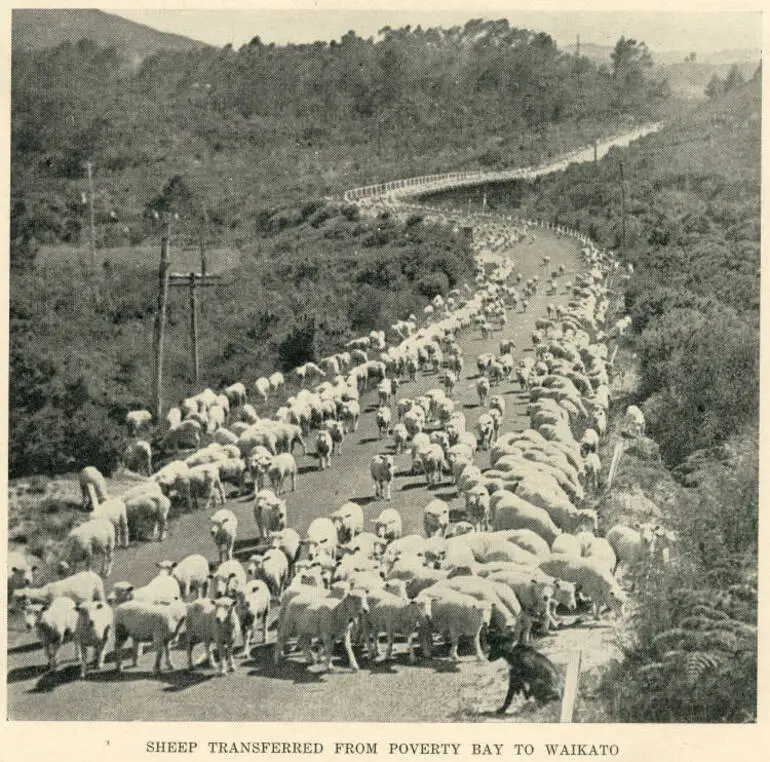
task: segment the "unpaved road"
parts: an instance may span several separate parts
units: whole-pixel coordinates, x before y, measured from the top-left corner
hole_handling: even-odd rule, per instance
[[[449,663],[445,649],[437,648],[433,659],[409,666],[401,649],[389,664],[363,662],[359,674],[343,666],[331,673],[311,671],[295,657],[274,668],[269,647],[256,646],[251,657],[240,661],[236,673],[220,679],[209,667],[186,672],[184,651],[171,652],[176,670],[155,677],[151,672],[153,654],[145,654],[137,667],[117,676],[109,657],[104,671],[79,681],[71,644],[60,651],[60,670],[47,675],[43,654],[32,635],[19,630],[18,621],[9,622],[8,685],[8,714],[11,719],[59,720],[364,721],[424,722],[498,720],[491,712],[501,703],[508,683],[505,663],[480,664],[466,651],[460,664]],[[358,432],[347,437],[344,456],[334,459],[331,470],[318,472],[315,457],[296,454],[300,470],[296,493],[288,493],[289,523],[303,533],[312,518],[328,514],[351,498],[363,506],[367,522],[375,518],[386,503],[373,500],[368,468],[373,454],[391,451],[391,442],[378,440],[374,422],[374,392],[362,396],[363,415]],[[201,512],[176,519],[165,543],[140,543],[119,552],[109,584],[124,578],[141,585],[154,576],[154,563],[165,558],[178,559],[193,551],[214,558],[214,548],[208,533],[208,514]],[[613,627],[609,622],[591,623],[538,640],[538,646],[562,668],[575,650],[582,650],[584,674],[613,656]],[[448,481],[428,490],[421,476],[408,476],[409,455],[397,457],[399,472],[394,483],[392,506],[401,511],[405,533],[421,532],[421,510],[431,497],[441,497],[457,508],[461,503]],[[512,257],[525,280],[536,274],[544,281],[543,255],[551,256],[550,269],[564,263],[568,272],[560,279],[567,282],[580,266],[575,241],[538,230],[535,244],[521,243],[503,254]],[[501,334],[483,341],[476,329],[460,338],[467,366],[455,390],[455,401],[462,404],[470,425],[481,412],[474,390],[475,358],[480,352],[497,351]],[[519,356],[528,351],[535,319],[544,315],[546,303],[567,302],[563,287],[557,296],[535,295],[526,313],[509,311],[505,336],[515,338]],[[506,394],[507,408],[503,431],[527,428],[526,399],[514,384],[504,384],[494,392]],[[557,706],[534,710],[514,704],[504,720],[526,722],[555,721]],[[250,498],[234,498],[226,504],[239,516],[239,537],[248,538],[255,533]],[[399,389],[399,396],[414,396],[438,385],[434,374],[426,374]],[[482,468],[489,466],[486,453],[475,458]],[[196,647],[196,657],[202,659],[202,646]]]

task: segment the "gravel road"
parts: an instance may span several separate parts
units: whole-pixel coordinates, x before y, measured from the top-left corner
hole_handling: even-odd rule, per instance
[[[32,635],[20,630],[18,620],[9,622],[8,683],[8,714],[11,719],[46,720],[327,721],[413,722],[498,721],[492,710],[502,702],[508,680],[504,663],[478,664],[467,650],[460,664],[449,663],[441,647],[430,661],[408,666],[403,650],[397,650],[395,660],[387,664],[363,662],[359,674],[341,666],[331,673],[314,671],[293,658],[274,668],[269,647],[257,646],[249,659],[241,660],[236,673],[221,679],[209,668],[186,672],[184,651],[171,652],[177,670],[157,676],[152,675],[152,653],[141,658],[138,667],[116,675],[109,657],[105,671],[79,681],[71,644],[62,647],[59,671],[47,675],[43,655]],[[358,432],[347,438],[344,455],[334,459],[331,469],[320,473],[315,457],[297,455],[300,472],[296,493],[288,493],[289,523],[302,533],[313,518],[328,514],[350,499],[362,504],[367,522],[377,515],[385,503],[373,500],[368,468],[373,454],[392,451],[390,441],[378,440],[374,420],[375,392],[361,398],[364,412]],[[154,575],[154,563],[165,558],[177,559],[196,551],[213,558],[214,548],[208,533],[208,515],[201,512],[176,519],[165,543],[140,543],[118,553],[109,585],[123,578],[142,585]],[[589,671],[613,657],[614,629],[610,623],[592,623],[550,635],[537,645],[561,667],[577,649],[582,651],[584,670]],[[398,474],[394,484],[392,506],[401,511],[405,533],[421,531],[421,510],[431,497],[442,497],[453,507],[461,505],[448,481],[428,490],[422,476],[408,476],[409,455],[397,457]],[[580,265],[575,241],[538,230],[535,243],[520,243],[506,252],[526,279],[536,274],[545,279],[541,258],[550,255],[552,269],[563,263],[568,270],[561,283],[570,280]],[[454,393],[471,423],[481,413],[474,390],[475,357],[482,352],[497,351],[501,334],[484,341],[476,329],[460,338],[467,365]],[[556,296],[535,295],[526,313],[509,311],[505,336],[515,338],[518,356],[528,352],[535,319],[544,316],[546,303],[567,303],[564,289]],[[494,389],[504,394],[508,405],[503,431],[527,428],[526,400],[514,383]],[[248,538],[255,533],[250,498],[233,498],[227,504],[239,518],[239,536]],[[555,721],[556,706],[534,710],[514,704],[504,720],[526,722]],[[414,396],[438,385],[435,374],[426,374],[399,389],[399,396]],[[489,465],[485,453],[476,458],[483,468]],[[196,656],[202,659],[202,647],[198,646]]]

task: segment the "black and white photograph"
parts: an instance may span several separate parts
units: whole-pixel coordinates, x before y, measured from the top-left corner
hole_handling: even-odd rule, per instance
[[[165,736],[133,731],[137,760],[151,753],[346,756],[501,755],[529,724],[605,725],[591,749],[547,752],[624,758],[622,724],[758,725],[761,204],[763,15],[759,6],[692,8],[484,3],[257,4],[211,8],[14,7],[6,34],[9,144],[8,254],[6,723],[55,753],[57,726],[35,739],[28,721],[78,721],[107,738],[98,723],[176,723]],[[266,730],[179,749],[186,728],[215,723],[328,723],[329,738],[286,731],[275,749]],[[400,744],[342,744],[359,723],[400,724]],[[731,755],[720,734],[698,760]],[[443,724],[424,745],[424,725]]]

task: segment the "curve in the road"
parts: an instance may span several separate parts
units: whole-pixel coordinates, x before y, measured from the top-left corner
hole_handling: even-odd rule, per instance
[[[367,665],[362,672],[320,676],[291,660],[279,669],[273,669],[265,649],[257,648],[255,657],[242,663],[237,673],[223,680],[211,680],[211,669],[189,673],[178,671],[155,678],[149,671],[152,655],[145,656],[138,667],[116,680],[110,669],[79,682],[76,668],[70,663],[54,675],[46,675],[41,652],[33,647],[30,636],[14,631],[9,633],[8,676],[8,713],[14,719],[90,719],[269,720],[446,721],[463,713],[463,685],[499,671],[499,666],[467,664],[450,668],[444,662],[408,667],[400,654],[394,664],[385,668]],[[392,451],[390,442],[378,439],[373,414],[374,392],[362,396],[362,421],[357,433],[348,437],[344,454],[327,471],[319,472],[314,456],[299,456],[300,475],[297,491],[288,495],[289,524],[302,533],[314,517],[328,515],[348,499],[362,504],[368,526],[386,503],[374,500],[367,467],[373,454]],[[198,552],[214,558],[207,513],[184,514],[175,522],[166,542],[136,544],[118,555],[108,585],[125,578],[139,586],[155,575],[155,562]],[[550,257],[550,267],[566,266],[565,281],[583,265],[578,256],[579,243],[586,240],[579,232],[541,230],[534,243],[522,242],[497,256],[511,256],[525,279],[543,274],[542,257]],[[448,481],[428,490],[422,476],[408,475],[409,455],[397,458],[399,468],[391,505],[403,515],[405,533],[420,532],[423,506],[433,497],[459,501]],[[455,391],[456,402],[472,422],[480,412],[472,378],[475,373],[475,355],[498,350],[500,334],[485,340],[474,330],[458,340],[468,361]],[[569,294],[564,290],[546,297],[542,290],[531,299],[528,312],[509,313],[505,335],[516,340],[519,356],[527,351],[535,319],[544,314],[546,302],[557,304],[568,302]],[[510,383],[498,390],[509,402],[503,430],[527,428],[526,398]],[[233,497],[226,503],[239,518],[239,536],[247,538],[256,532],[249,498]],[[438,384],[435,374],[426,374],[401,388],[399,396],[415,396]],[[480,215],[473,218],[478,226],[509,220]],[[487,466],[486,455],[480,454],[480,465]],[[184,654],[176,652],[177,667]],[[381,699],[372,701],[373,690]]]

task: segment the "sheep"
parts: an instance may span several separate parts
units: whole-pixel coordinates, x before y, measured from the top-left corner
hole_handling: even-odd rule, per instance
[[[337,554],[336,550],[338,539],[337,529],[332,519],[325,517],[319,517],[311,521],[306,533],[306,536],[303,542],[308,546],[308,554],[311,559],[321,552],[326,552],[331,558],[335,558]]]
[[[533,505],[507,490],[500,490],[491,495],[490,506],[493,527],[495,531],[510,529],[532,529],[550,545],[561,531],[554,523],[547,512],[541,508]]]
[[[109,496],[105,478],[98,469],[92,466],[87,466],[79,472],[78,477],[82,498],[82,509],[87,510],[94,507],[100,502],[106,500]]]
[[[420,601],[407,599],[405,595],[401,597],[385,591],[378,591],[374,600],[368,599],[369,611],[366,617],[366,624],[368,647],[368,655],[370,660],[378,656],[378,639],[380,631],[385,630],[387,635],[387,648],[384,660],[389,661],[392,657],[394,637],[396,633],[406,636],[410,664],[416,661],[414,650],[414,637],[419,629],[423,642],[423,655],[429,658],[430,652],[428,618],[430,607],[430,600],[424,599]]]
[[[139,440],[127,445],[123,453],[122,462],[124,467],[135,472],[149,477],[152,473],[152,452],[150,443],[144,440]]]
[[[602,537],[597,537],[590,533],[586,532],[580,532],[578,538],[583,546],[582,556],[586,558],[590,558],[600,563],[605,564],[610,573],[614,573],[617,563],[617,557],[612,547],[606,538]]]
[[[224,394],[227,398],[232,408],[237,407],[246,403],[247,397],[247,392],[245,386],[242,382],[238,382],[229,386],[224,389]]]
[[[479,401],[479,405],[486,406],[490,388],[490,381],[486,376],[482,376],[476,383],[476,390]],[[486,371],[488,366],[484,370]]]
[[[616,556],[617,560],[616,569],[631,569],[642,561],[653,557],[657,543],[662,531],[660,527],[647,523],[637,523],[632,527],[618,524],[613,526],[607,531],[605,536]]]
[[[291,481],[291,491],[296,491],[297,469],[297,465],[293,456],[288,452],[282,452],[272,457],[267,472],[273,489],[277,495],[282,494],[285,480],[288,476]]]
[[[153,604],[141,601],[127,601],[117,606],[114,613],[116,671],[121,672],[123,668],[122,661],[122,649],[127,639],[131,638],[133,642],[132,665],[137,667],[140,643],[150,641],[154,644],[156,656],[153,671],[158,674],[161,670],[161,662],[164,655],[167,669],[174,670],[170,658],[169,645],[172,640],[176,639],[188,613],[185,605],[180,599],[168,602]]]
[[[394,465],[392,456],[386,455],[378,455],[373,457],[370,463],[370,472],[374,485],[375,497],[391,500],[391,485],[394,474]]]
[[[575,583],[577,591],[582,593],[592,601],[594,612],[594,618],[598,620],[601,607],[606,604],[612,611],[621,613],[626,597],[602,562],[587,558],[576,558],[572,556],[563,555],[554,556],[538,565],[540,569],[553,577]]]
[[[389,407],[381,406],[377,409],[376,416],[376,423],[378,431],[378,437],[381,439],[388,436],[391,426],[392,414]]]
[[[143,410],[132,410],[127,413],[125,421],[130,434],[134,436],[142,429],[151,423],[153,417],[150,411],[142,409]]]
[[[346,502],[336,511],[331,516],[337,530],[339,544],[344,544],[353,540],[355,536],[363,532],[363,527],[364,521],[362,508],[358,504],[351,502]]]
[[[443,448],[438,444],[432,443],[420,450],[419,455],[421,465],[428,485],[440,483],[442,478],[442,472],[446,465]]]
[[[429,538],[438,535],[444,537],[449,524],[449,506],[445,501],[438,499],[432,499],[425,507],[423,511],[423,527],[425,536]]]
[[[25,624],[28,630],[36,629],[48,661],[49,671],[55,671],[57,666],[56,658],[60,647],[73,639],[78,619],[75,601],[68,597],[58,597],[49,603],[37,603],[27,606],[24,613]]]
[[[271,605],[271,595],[268,586],[261,580],[250,580],[243,590],[239,590],[236,595],[236,612],[240,622],[243,641],[243,657],[249,657],[251,644],[255,638],[257,629],[261,626],[263,644],[267,644],[268,623]]]
[[[14,591],[13,598],[15,604],[19,604],[23,607],[28,602],[35,602],[50,603],[58,597],[69,597],[77,603],[92,601],[106,601],[103,579],[93,571],[82,571],[49,583],[39,588],[25,587]]]
[[[402,520],[400,515],[396,509],[386,507],[374,521],[374,530],[376,535],[389,543],[402,537]]]
[[[127,510],[124,499],[117,498],[110,498],[96,505],[92,513],[92,518],[103,518],[108,520],[113,524],[116,535],[116,539],[122,548],[127,548],[129,545],[129,534]]]
[[[72,530],[69,534],[66,541],[67,546],[66,555],[69,562],[73,567],[81,561],[85,562],[86,568],[90,570],[95,555],[102,556],[101,574],[104,578],[110,575],[112,568],[113,554],[115,546],[115,527],[109,519],[103,518],[95,518],[87,521]]]
[[[238,521],[234,513],[228,509],[220,509],[215,514],[210,517],[211,526],[210,531],[218,552],[219,563],[228,560],[232,560],[234,545],[236,540]]]
[[[451,644],[449,658],[453,661],[459,661],[458,651],[459,639],[462,636],[472,637],[477,660],[486,661],[481,646],[481,631],[490,625],[492,610],[491,604],[486,601],[479,601],[472,597],[446,588],[430,587],[420,593],[416,600],[427,603],[426,607],[432,632],[448,633]]]
[[[7,558],[7,599],[10,604],[14,591],[33,586],[34,581],[34,573],[38,567],[37,561],[33,560],[23,554],[18,552],[10,551]]]
[[[278,601],[289,580],[289,562],[283,551],[277,548],[270,548],[262,555],[254,555],[250,557],[247,572],[249,580],[258,579],[263,581],[268,587],[273,598]]]
[[[210,581],[208,593],[212,599],[224,596],[234,597],[240,589],[244,589],[247,582],[247,572],[239,561],[235,560],[221,561],[210,576]]]
[[[198,597],[205,597],[208,593],[208,588],[210,577],[209,561],[201,554],[192,554],[185,557],[173,566],[171,573],[178,584],[180,597],[185,601],[194,591]]]
[[[188,493],[190,502],[188,504],[191,509],[198,510],[198,498],[206,499],[202,510],[208,510],[210,505],[224,504],[226,498],[221,480],[218,461],[212,463],[200,464],[190,468],[187,475],[178,477],[176,486],[179,491]],[[223,456],[218,460],[224,460]]]
[[[285,501],[278,498],[272,490],[264,489],[258,491],[255,495],[253,512],[260,538],[270,539],[273,533],[281,531],[287,527],[287,505]]]
[[[133,534],[139,534],[138,528],[152,525],[151,536],[157,537],[158,541],[162,541],[166,538],[168,529],[168,518],[172,501],[162,492],[160,485],[153,483],[149,483],[126,493],[122,497],[126,507],[127,520]]]
[[[181,449],[195,450],[199,448],[202,432],[202,424],[197,420],[189,418],[182,421],[168,430],[161,441],[160,447],[164,451],[172,450],[177,451]]]
[[[77,620],[73,637],[73,641],[80,660],[80,670],[81,678],[86,678],[88,669],[88,647],[94,647],[94,667],[98,670],[103,670],[108,640],[114,625],[114,612],[110,606],[100,601],[76,603]]]
[[[639,407],[632,405],[627,407],[623,421],[623,429],[630,437],[643,437],[645,434],[645,416]]]
[[[297,619],[298,645],[303,652],[309,665],[317,660],[311,648],[313,638],[319,638],[322,642],[323,651],[325,655],[327,670],[332,671],[332,654],[334,642],[339,639],[343,640],[350,667],[357,672],[359,668],[352,648],[351,627],[362,615],[368,615],[369,610],[366,592],[359,589],[350,589],[341,600],[329,596],[315,600],[307,605],[300,613]]]
[[[317,433],[315,444],[316,453],[319,459],[319,469],[324,470],[331,466],[331,454],[333,445],[330,432],[323,430]]]
[[[272,533],[271,538],[272,547],[281,550],[286,557],[289,564],[289,578],[293,577],[295,568],[302,546],[300,535],[293,529],[288,527]]]

